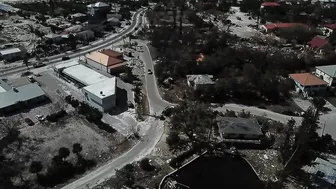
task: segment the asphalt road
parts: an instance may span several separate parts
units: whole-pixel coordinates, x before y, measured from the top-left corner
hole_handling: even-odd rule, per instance
[[[154,69],[154,65],[148,48],[147,45],[142,42],[139,43],[145,48],[143,48],[144,52],[142,53],[140,57],[145,64],[145,74],[146,88],[147,96],[149,100],[149,105],[151,109],[151,112],[156,113],[161,113],[164,108],[170,106],[174,105],[164,100],[163,100],[160,95],[158,89],[155,76]],[[153,73],[154,74],[147,74],[149,68]]]
[[[93,51],[95,51],[104,48],[120,41],[124,38],[123,37],[134,32],[137,27],[138,26],[142,24],[142,17],[139,15],[144,12],[145,12],[146,9],[139,9],[133,16],[131,25],[126,29],[120,33],[114,36],[108,37],[107,37],[101,42],[97,42],[90,45],[81,49],[80,50],[79,52],[75,52],[70,54],[61,54],[50,57],[47,57],[48,62],[45,62],[46,65],[49,65],[58,63],[62,62],[61,58],[64,56],[68,56],[72,59],[74,59]],[[14,74],[26,71],[26,67],[27,66],[23,65],[18,67],[13,68],[9,68],[1,71],[1,76],[5,76]],[[29,69],[34,69],[31,65]]]
[[[127,152],[117,158],[112,160],[106,164],[91,172],[79,179],[63,187],[63,189],[73,189],[92,188],[103,182],[115,174],[115,170],[121,168],[127,164],[141,159],[150,153],[154,148],[157,143],[160,139],[163,133],[163,124],[160,120],[150,117],[147,121],[150,126],[145,136],[131,149]],[[173,105],[163,100],[159,94],[155,76],[154,74],[148,75],[150,74],[145,73],[146,87],[147,95],[151,112],[149,113],[160,115],[161,112],[165,107]],[[144,51],[140,57],[145,64],[145,70],[150,69],[154,72],[154,66],[147,46],[143,43],[141,43],[144,47]]]

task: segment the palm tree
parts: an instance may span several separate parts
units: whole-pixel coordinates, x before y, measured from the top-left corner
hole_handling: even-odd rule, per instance
[[[80,143],[77,143],[73,144],[73,147],[72,152],[74,153],[78,156],[81,151],[82,151],[82,147]]]
[[[31,173],[35,173],[38,177],[38,173],[42,170],[43,166],[41,162],[39,161],[33,161],[30,166],[29,170]]]

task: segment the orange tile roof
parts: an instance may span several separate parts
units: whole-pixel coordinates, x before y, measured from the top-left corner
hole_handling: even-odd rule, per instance
[[[121,63],[124,61],[113,57],[98,51],[94,51],[96,52],[92,52],[86,55],[86,58],[90,59],[94,61],[107,67],[115,64]]]
[[[122,54],[113,50],[109,49],[105,49],[100,51],[101,53],[114,58],[117,58],[122,56]]]
[[[310,86],[323,85],[327,85],[327,83],[321,79],[314,75],[310,73],[297,73],[295,74],[289,74],[290,78],[291,78],[302,85],[303,86]]]

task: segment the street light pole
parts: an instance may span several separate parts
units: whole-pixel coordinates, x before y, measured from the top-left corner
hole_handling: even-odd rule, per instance
[[[323,136],[326,125],[326,121],[325,121],[322,132],[321,137]]]

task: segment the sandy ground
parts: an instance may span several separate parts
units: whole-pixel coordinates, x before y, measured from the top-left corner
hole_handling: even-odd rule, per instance
[[[249,25],[253,25],[257,24],[257,21],[254,19],[253,18],[249,19],[249,16],[245,13],[240,12],[240,11],[239,7],[231,7],[231,11],[235,12],[233,13],[235,14],[230,14],[227,19],[232,21],[230,22],[234,24],[234,25],[230,27],[231,32],[236,35],[243,38],[247,38],[260,34],[260,32],[248,26]],[[238,19],[240,16],[241,20]]]

